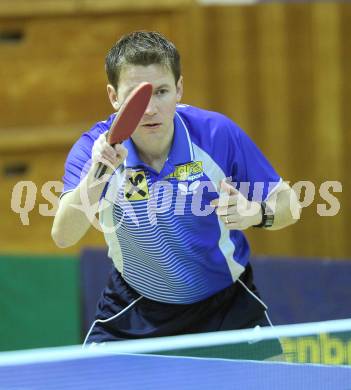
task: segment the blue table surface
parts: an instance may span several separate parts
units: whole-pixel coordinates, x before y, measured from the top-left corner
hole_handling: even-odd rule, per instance
[[[54,362],[0,366],[0,390],[52,390],[61,389],[70,390],[74,389],[95,390],[102,389],[106,390],[113,389],[127,390],[132,389],[164,389],[168,390],[177,389],[232,389],[249,390],[254,389],[265,390],[280,389],[289,390],[316,389],[351,390],[351,367],[341,366],[324,366],[320,365],[241,361],[218,359],[186,358],[147,355],[117,355],[112,356],[103,356]]]

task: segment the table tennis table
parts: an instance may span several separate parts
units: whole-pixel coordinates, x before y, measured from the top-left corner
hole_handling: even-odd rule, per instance
[[[244,390],[271,390],[275,389],[294,390],[322,390],[351,390],[351,367],[345,366],[332,366],[275,362],[262,362],[238,360],[197,358],[136,354],[119,354],[121,355],[92,356],[47,362],[8,364],[4,363],[0,364],[0,390],[56,390],[60,389],[71,390],[113,390],[119,389],[124,390],[155,390],[159,389],[174,390],[200,389],[205,390],[237,389]]]

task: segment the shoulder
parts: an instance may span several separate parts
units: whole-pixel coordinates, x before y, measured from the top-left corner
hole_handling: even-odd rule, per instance
[[[192,141],[200,145],[209,143],[220,146],[224,143],[238,143],[243,130],[232,120],[226,116],[220,113],[203,109],[196,107],[182,104],[177,106],[176,114],[188,129]]]
[[[102,134],[109,130],[110,127],[115,116],[115,112],[114,114],[110,115],[106,120],[100,121],[96,123],[88,130],[84,132],[81,136],[76,142],[76,144],[93,144],[98,137]]]
[[[106,120],[97,123],[87,131],[83,133],[79,139],[73,145],[67,157],[65,164],[65,173],[63,177],[64,187],[64,192],[74,189],[89,170],[91,163],[91,158],[92,148],[95,141],[101,134],[108,130],[115,115],[114,113]]]
[[[177,105],[176,113],[190,129],[194,132],[202,133],[209,136],[218,133],[224,134],[227,133],[238,134],[242,131],[238,125],[232,120],[223,114],[216,112],[203,109],[194,106],[182,104]]]
[[[68,155],[68,159],[80,157],[90,157],[92,148],[95,141],[100,135],[109,130],[109,129],[114,118],[115,114],[111,114],[105,121],[100,121],[95,124],[88,130],[83,133],[80,137],[74,144],[71,149]]]

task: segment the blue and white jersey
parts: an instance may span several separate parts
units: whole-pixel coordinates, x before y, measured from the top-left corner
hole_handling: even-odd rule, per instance
[[[109,254],[118,270],[129,285],[145,297],[161,302],[187,304],[205,299],[235,282],[244,270],[250,255],[249,245],[243,233],[235,230],[229,231],[217,216],[209,202],[219,197],[218,186],[222,179],[229,178],[248,199],[260,201],[266,199],[282,180],[264,156],[246,134],[233,122],[223,115],[184,105],[178,105],[174,120],[174,138],[168,157],[160,173],[141,161],[132,140],[125,141],[124,145],[128,150],[128,156],[124,164],[117,169],[105,189],[100,212],[100,220],[109,249]],[[109,129],[113,119],[113,114],[107,121],[99,123],[81,137],[73,147],[67,159],[64,180],[64,192],[74,189],[81,179],[83,167],[90,158],[93,144],[100,134]]]

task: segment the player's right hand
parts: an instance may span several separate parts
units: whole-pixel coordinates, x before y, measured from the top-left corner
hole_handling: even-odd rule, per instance
[[[107,132],[100,135],[98,139],[94,143],[92,150],[92,161],[94,166],[99,165],[97,164],[102,163],[111,169],[115,169],[119,167],[123,162],[126,158],[128,154],[128,150],[121,144],[117,144],[112,147],[107,141]]]

